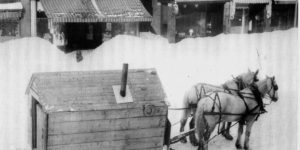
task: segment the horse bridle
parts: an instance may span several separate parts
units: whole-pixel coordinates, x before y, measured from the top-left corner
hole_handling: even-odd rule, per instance
[[[271,79],[271,87],[268,92],[269,93],[270,93],[272,89],[274,89],[273,92],[272,97],[270,94],[268,94],[271,99],[271,101],[273,101],[277,98],[275,98],[275,93],[278,89],[278,85],[275,84],[274,81],[276,79],[272,78]]]

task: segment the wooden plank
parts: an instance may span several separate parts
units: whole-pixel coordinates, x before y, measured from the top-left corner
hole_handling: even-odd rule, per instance
[[[99,79],[116,79],[120,80],[121,78],[121,72],[117,73],[105,74],[94,73],[96,74],[75,74],[71,72],[71,73],[62,76],[58,76],[52,75],[50,73],[42,75],[37,75],[33,76],[35,80],[33,80],[33,82],[37,82],[54,80],[61,81],[66,81],[70,82],[75,81],[75,82],[80,80]],[[129,72],[129,74],[128,78],[135,79],[153,78],[157,78],[158,77],[157,74],[153,74],[144,72],[134,73]]]
[[[49,124],[49,129],[48,134],[50,135],[65,134],[86,133],[94,132],[109,131],[125,130],[136,129],[153,128],[164,127],[165,125],[166,120],[166,116],[155,116],[153,117],[131,118],[122,119],[100,120],[87,121],[71,122],[61,122],[53,123]]]
[[[54,107],[58,105],[59,106],[63,106],[63,105],[67,106],[67,107],[71,105],[90,104],[115,105],[117,104],[114,95],[108,96],[78,96],[74,95],[76,96],[64,97],[57,97],[59,98],[51,97],[44,98],[40,100],[39,101],[44,105]],[[163,101],[165,96],[164,93],[151,93],[153,94],[143,93],[142,92],[138,94],[133,94],[132,99],[133,97],[133,102],[152,101]]]
[[[107,86],[116,85],[120,85],[121,81],[120,79],[104,78],[103,79],[99,78],[88,78],[90,79],[82,80],[84,79],[80,80],[72,81],[56,79],[50,80],[44,80],[36,83],[35,87],[39,89],[54,89],[58,87],[93,87],[97,86],[106,88]],[[151,77],[147,78],[146,77],[140,78],[130,78],[129,76],[128,81],[128,85],[135,84],[149,85],[154,84],[161,84],[158,78]]]
[[[75,78],[79,76],[82,77],[95,77],[107,75],[108,76],[121,74],[121,70],[103,70],[101,71],[79,71],[61,72],[50,72],[38,73],[34,73],[32,77],[35,78],[45,79],[54,78],[61,78],[65,77],[70,78]],[[130,75],[140,74],[145,75],[156,75],[157,73],[155,69],[151,68],[149,69],[130,69],[129,72]]]
[[[35,147],[39,150],[46,150],[47,148],[47,135],[48,137],[47,132],[47,114],[43,112],[42,107],[41,109],[41,105],[37,104],[36,106],[37,120],[37,124],[36,126],[37,130],[36,134],[37,140],[36,146],[38,147]]]
[[[144,138],[155,137],[163,137],[164,131],[164,126],[160,128],[139,129],[134,130],[130,130],[112,131],[108,131],[88,133],[74,134],[57,135],[53,135],[49,136],[48,146],[61,145],[75,144],[86,143],[98,142],[109,141],[123,140],[130,139]]]
[[[163,141],[162,137],[153,137],[149,138],[133,139],[114,141],[94,142],[90,143],[74,144],[68,145],[64,145],[50,146],[49,145],[48,150],[93,150],[105,149],[106,150],[112,150],[137,149],[143,149],[155,147],[160,147],[162,148]]]
[[[117,104],[114,102],[116,102],[112,89],[111,92],[102,93],[101,94],[100,89],[98,93],[97,90],[91,88],[88,90],[84,89],[86,90],[80,91],[81,90],[74,91],[71,89],[62,90],[57,92],[57,93],[50,90],[51,91],[43,91],[43,92],[40,97],[39,101],[43,104],[50,105],[59,105],[76,104],[91,103],[112,104]],[[150,101],[157,100],[155,99],[161,100],[165,98],[165,94],[162,89],[161,87],[154,87],[156,88],[148,87],[144,88],[142,87],[138,88],[134,88],[134,87],[129,89],[132,91],[133,99],[135,102],[140,101]]]
[[[94,111],[90,111],[70,112],[65,112],[51,113],[49,116],[49,123],[62,122],[81,121],[96,120],[115,119],[127,118],[138,117],[144,117],[143,107],[138,107],[140,108],[122,109],[112,110]],[[167,111],[167,107],[163,106],[155,107],[155,108],[153,116],[159,116],[166,115],[168,110]]]
[[[135,102],[131,104],[127,104],[127,103],[115,105],[107,104],[87,104],[77,105],[79,104],[73,105],[61,105],[45,106],[45,111],[49,113],[59,112],[68,111],[73,112],[77,111],[81,111],[100,110],[106,110],[115,109],[113,110],[120,109],[128,109],[142,107],[150,102],[151,102],[151,104],[156,106],[156,107],[160,106],[164,106],[167,107],[166,103],[164,100],[160,99],[156,99],[152,101],[147,101]]]
[[[89,96],[114,95],[113,88],[111,87],[115,85],[113,85],[105,88],[99,87],[70,87],[66,88],[66,87],[54,89],[43,89],[38,91],[43,94],[45,98],[45,96],[50,97],[50,96],[55,97],[61,97],[84,96]],[[154,94],[157,92],[163,93],[162,92],[162,88],[160,85],[156,85],[148,86],[147,85],[143,86],[129,85],[129,90],[137,94],[141,92],[143,93]],[[52,95],[54,94],[60,94],[58,95]],[[156,92],[154,93],[151,92]]]

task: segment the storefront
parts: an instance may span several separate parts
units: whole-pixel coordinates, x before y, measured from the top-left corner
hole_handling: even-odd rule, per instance
[[[272,30],[283,30],[288,29],[293,27],[297,27],[298,23],[298,19],[297,21],[298,15],[298,1],[294,0],[275,0],[272,6],[272,13],[271,26]]]
[[[48,18],[50,32],[53,39],[53,43],[65,50],[70,51],[82,49],[92,49],[98,46],[108,39],[120,34],[139,35],[139,28],[140,22],[149,22],[153,19],[139,0],[50,0],[40,0]]]
[[[223,25],[224,5],[227,0],[152,0],[153,12],[153,20],[152,25],[157,34],[163,35],[168,38],[169,42],[173,43],[181,40],[185,38],[192,38],[199,37],[214,36],[223,33]]]
[[[224,10],[223,10],[225,2],[226,1],[220,0],[211,1],[197,0],[192,0],[194,1],[188,0],[176,0],[179,9],[178,13],[176,17],[176,37],[177,41],[184,38],[191,37],[197,37],[214,36],[219,34],[223,32],[223,14]]]
[[[0,6],[0,42],[8,40],[13,39],[20,37],[20,20],[22,16],[22,12],[23,8],[22,4],[20,2],[16,2],[14,3],[1,3]]]
[[[225,24],[226,32],[227,33],[259,33],[266,31],[269,31],[271,15],[271,9],[272,1],[270,0],[234,0],[225,4],[225,9],[224,13],[227,13],[223,16],[229,16],[229,21]]]

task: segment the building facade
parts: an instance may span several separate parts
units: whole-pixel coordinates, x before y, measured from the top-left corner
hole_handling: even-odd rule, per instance
[[[134,35],[138,36],[140,31],[140,27],[142,23],[148,22],[150,27],[150,22],[152,21],[152,17],[139,0],[50,0],[41,0],[36,3],[41,6],[43,10],[39,11],[37,19],[40,24],[37,28],[44,28],[45,25],[48,25],[48,29],[39,29],[38,35],[47,38],[51,37],[51,41],[56,45],[64,49],[73,51],[79,49],[92,49],[98,46],[105,41],[117,35],[121,34]]]
[[[21,0],[23,1],[17,0],[3,0],[1,1],[0,2],[0,42],[1,42],[22,37],[30,36],[30,34],[28,30],[30,31],[30,25],[27,24],[30,23],[30,19],[26,13],[26,12],[31,11],[26,9],[29,8],[25,6],[31,1],[27,0]]]
[[[293,27],[297,27],[298,23],[297,17],[298,9],[298,2],[295,0],[222,0],[152,0],[153,12],[153,20],[152,25],[155,32],[168,38],[170,42],[176,42],[186,38],[197,37],[214,36],[223,33],[245,34],[246,33],[258,33],[282,29],[288,29]]]
[[[72,50],[81,49],[92,49],[98,46],[105,41],[119,34],[126,34],[138,36],[140,32],[146,32],[150,31],[168,38],[173,43],[185,38],[213,36],[223,33],[233,33],[237,34],[244,33],[259,33],[267,31],[279,30],[283,30],[298,26],[298,0],[0,0],[0,41],[29,36],[36,36],[47,39],[63,49],[68,49]]]

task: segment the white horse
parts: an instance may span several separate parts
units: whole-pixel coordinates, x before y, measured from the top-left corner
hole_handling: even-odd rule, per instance
[[[253,124],[257,118],[260,114],[260,108],[258,103],[258,99],[262,99],[266,94],[270,97],[272,101],[276,102],[278,99],[278,86],[275,80],[275,77],[266,77],[266,79],[259,81],[253,85],[245,89],[240,92],[240,96],[229,94],[225,92],[213,92],[209,93],[207,97],[201,99],[198,104],[195,116],[196,134],[199,141],[199,145],[198,150],[208,150],[208,143],[211,132],[214,130],[216,125],[221,122],[229,122],[238,121],[239,123],[238,135],[236,143],[236,148],[243,148],[240,142],[241,136],[243,132],[243,125],[246,124],[246,131],[244,145],[244,149],[249,149],[249,137],[251,133],[251,129]]]
[[[249,70],[247,71],[249,72],[240,75],[235,78],[224,83],[223,85],[219,86],[203,83],[199,83],[193,86],[188,90],[184,93],[183,103],[182,107],[185,108],[183,111],[180,122],[180,132],[183,132],[184,130],[185,125],[189,115],[191,115],[191,113],[195,114],[196,108],[196,106],[199,100],[205,96],[207,92],[218,91],[226,92],[234,94],[237,94],[237,91],[241,90],[257,81],[258,81],[257,76],[259,70],[253,72]],[[188,137],[190,137],[190,141],[194,146],[198,145],[198,143],[196,139],[194,134],[193,134]],[[194,119],[192,119],[190,123],[190,128],[194,128]],[[186,143],[188,141],[184,137],[181,141],[182,143]],[[232,138],[232,137],[229,133],[229,128],[228,131],[227,138]]]

